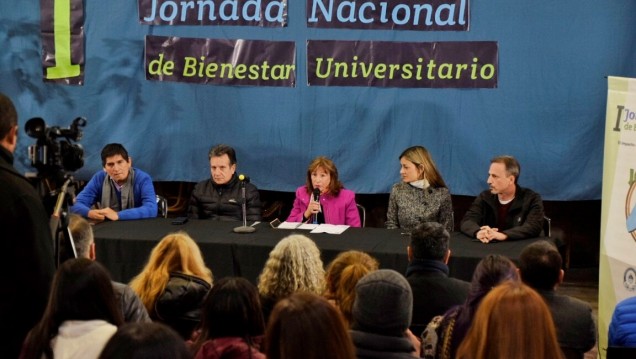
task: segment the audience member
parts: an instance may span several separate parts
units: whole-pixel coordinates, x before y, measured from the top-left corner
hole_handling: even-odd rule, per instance
[[[246,216],[247,221],[261,221],[261,205],[259,193],[257,187],[250,183],[241,183],[236,173],[237,161],[235,151],[232,147],[220,144],[211,148],[208,155],[209,159],[211,178],[200,182],[196,184],[191,195],[188,211],[188,216],[192,218],[228,221],[242,221],[243,217],[242,210],[243,196],[241,186],[245,184]]]
[[[106,145],[102,150],[101,155],[103,170],[96,173],[77,196],[75,203],[71,208],[71,212],[76,213],[84,217],[96,220],[131,220],[156,217],[158,213],[155,190],[150,175],[137,168],[132,167],[132,157],[129,157],[127,150],[120,143],[112,143]]]
[[[185,339],[189,339],[195,327],[199,324],[201,316],[201,308],[205,298],[212,285],[212,272],[206,265],[199,248],[195,241],[186,232],[176,232],[167,235],[154,247],[144,268],[130,283],[131,288],[137,293],[150,315],[151,319],[165,323],[174,329]]]
[[[351,334],[356,350],[356,354],[358,359],[375,358],[389,359],[396,358],[411,358],[419,356],[419,342],[408,329],[411,323],[413,299],[410,286],[406,279],[396,271],[387,269],[381,269],[364,276],[356,285],[356,296],[353,308],[353,320]]]
[[[338,225],[348,225],[354,227],[360,227],[361,223],[354,192],[344,188],[338,177],[338,171],[333,161],[325,157],[321,156],[314,159],[309,166],[307,172],[306,185],[297,188],[293,207],[286,221],[293,222],[303,222],[324,223]]]
[[[275,307],[266,331],[266,355],[268,359],[355,359],[355,350],[343,319],[339,312],[323,298],[315,294],[309,293],[296,293],[281,300]]]
[[[608,346],[636,347],[636,314],[636,297],[630,297],[619,302],[616,306],[614,310],[609,328],[608,339]]]
[[[264,317],[266,323],[274,306],[279,300],[288,296],[297,291],[303,291],[321,295],[324,289],[324,271],[319,249],[313,241],[304,235],[293,234],[282,239],[270,253],[258,280],[258,286]]]
[[[124,321],[107,271],[100,263],[85,258],[69,259],[61,265],[55,274],[47,307],[41,320],[29,333],[23,347],[21,358],[30,359],[97,358],[106,343]]]
[[[143,359],[147,358],[158,359],[188,359],[192,358],[182,337],[171,328],[163,324],[150,322],[151,323],[130,323],[122,325],[106,344],[98,359]]]
[[[452,308],[443,315],[434,317],[422,334],[422,357],[429,359],[437,358],[444,359],[455,359],[457,349],[464,338],[472,322],[475,313],[485,295],[494,287],[505,281],[519,281],[517,269],[513,262],[504,256],[496,255],[488,255],[479,262],[473,275],[468,296],[464,304]]]
[[[20,352],[21,345],[28,331],[38,322],[44,311],[49,290],[55,269],[53,242],[47,214],[41,199],[34,188],[25,177],[19,174],[13,166],[14,158],[13,154],[17,145],[18,129],[18,119],[16,110],[11,100],[0,92],[0,204],[0,223],[3,233],[2,241],[4,258],[0,263],[0,271],[6,274],[0,289],[0,328],[3,338],[0,348],[0,358],[16,358]]]
[[[342,252],[328,265],[326,272],[326,286],[325,297],[338,307],[348,326],[352,323],[352,310],[355,297],[355,286],[360,279],[365,275],[380,268],[377,260],[364,252],[353,250]]]
[[[412,231],[419,223],[431,221],[437,222],[443,225],[449,233],[454,231],[453,212],[451,195],[428,150],[421,146],[412,146],[403,151],[399,157],[401,166],[400,173],[402,182],[393,185],[389,199],[386,227],[390,229],[400,228],[406,231]]]
[[[73,241],[78,258],[87,258],[91,260],[96,260],[96,249],[92,227],[87,220],[76,214],[69,214],[68,219],[68,228],[71,232]],[[125,322],[150,322],[151,320],[146,309],[135,292],[127,285],[119,282],[111,281],[114,289],[116,297],[120,303]]]
[[[500,241],[509,239],[513,240],[537,237],[542,231],[544,219],[543,203],[539,194],[527,188],[519,187],[518,182],[520,171],[520,166],[517,160],[511,156],[500,156],[492,158],[487,181],[490,189],[479,194],[466,213],[461,223],[461,232],[472,238],[476,238],[485,243],[495,240]]]
[[[195,359],[265,359],[265,355],[259,352],[264,333],[264,323],[257,288],[246,279],[237,277],[226,277],[216,282],[208,295],[203,308],[202,320],[198,335],[191,347],[191,351],[196,354]]]
[[[419,336],[434,316],[443,314],[452,307],[464,303],[468,295],[470,284],[464,281],[449,277],[449,269],[447,264],[451,254],[449,247],[450,235],[441,224],[434,222],[423,222],[412,231],[410,244],[407,248],[409,263],[406,273],[406,278],[410,285],[413,293],[413,316],[411,331]]]
[[[562,259],[556,247],[548,241],[540,240],[525,247],[520,256],[519,267],[520,276],[524,283],[536,290],[544,299],[550,310],[557,332],[559,344],[565,353],[569,353],[568,358],[584,358],[584,353],[595,347],[596,341],[596,326],[590,305],[578,299],[557,293],[556,288],[563,282],[564,274],[562,267]]]
[[[457,359],[480,359],[503,358],[533,359],[542,358],[559,359],[563,357],[557,341],[556,332],[548,307],[539,294],[529,287],[518,282],[505,282],[492,290],[485,296],[476,313],[472,325],[457,352]]]

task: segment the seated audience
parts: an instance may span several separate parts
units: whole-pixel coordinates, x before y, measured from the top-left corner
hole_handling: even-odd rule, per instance
[[[70,208],[71,212],[95,220],[130,220],[157,217],[158,212],[156,200],[156,196],[151,177],[146,173],[132,166],[132,159],[124,147],[117,143],[110,143],[103,148],[101,154],[102,163],[104,170],[96,173],[77,196],[74,205]]]
[[[272,250],[258,279],[258,288],[266,324],[274,306],[279,300],[299,291],[321,294],[324,289],[324,271],[319,249],[313,241],[304,235],[293,234],[282,239]]]
[[[68,218],[68,227],[71,233],[76,252],[78,258],[87,258],[91,260],[96,260],[96,250],[92,227],[87,220],[76,214],[70,214]],[[146,309],[135,292],[127,285],[119,282],[111,281],[114,289],[116,297],[120,303],[125,322],[150,322],[151,320]]]
[[[310,359],[355,359],[355,352],[351,339],[341,315],[337,310],[323,298],[315,294],[309,293],[295,293],[279,302],[274,309],[266,331],[266,358],[271,359],[293,359],[297,358]]]
[[[412,231],[410,244],[407,248],[409,263],[406,273],[406,278],[410,285],[413,293],[413,315],[411,331],[419,336],[434,316],[443,314],[452,307],[464,303],[468,295],[470,284],[464,281],[449,277],[449,269],[447,264],[451,254],[449,247],[450,235],[441,224],[434,222],[423,222]]]
[[[69,259],[60,265],[54,276],[52,287],[47,306],[43,316],[39,323],[30,331],[24,343],[20,358],[27,359],[56,358],[97,358],[108,340],[117,331],[117,327],[123,324],[123,319],[107,270],[99,263],[85,258]]]
[[[488,255],[479,262],[473,275],[468,296],[464,304],[452,308],[443,315],[434,317],[422,334],[422,357],[429,359],[437,358],[446,359],[454,359],[459,345],[464,338],[472,322],[475,313],[485,295],[494,287],[505,281],[519,281],[517,269],[513,262],[504,256],[496,255]]]
[[[559,359],[563,357],[557,341],[556,332],[549,309],[539,294],[529,287],[518,282],[506,282],[492,289],[485,297],[476,312],[472,325],[457,352],[457,359],[481,359],[504,358],[533,359],[542,358]]]
[[[520,172],[520,166],[517,160],[511,156],[499,156],[492,159],[487,182],[490,188],[478,195],[466,213],[461,223],[461,232],[472,238],[476,238],[485,243],[495,240],[499,241],[531,238],[539,236],[543,228],[544,216],[543,203],[539,194],[529,189],[520,187],[518,183]]]
[[[205,298],[212,285],[212,272],[206,265],[199,248],[195,241],[186,232],[175,232],[167,235],[154,247],[144,268],[130,283],[131,288],[137,293],[150,315],[151,319],[165,323],[175,330],[185,339],[189,339],[195,327],[199,324],[201,316],[201,308]]]
[[[207,297],[203,307],[202,320],[197,336],[191,347],[196,359],[241,359],[246,358],[265,359],[265,355],[259,351],[264,332],[264,323],[257,288],[246,279],[237,277],[225,277],[216,282]]]
[[[610,322],[608,337],[608,346],[632,347],[636,348],[636,314],[636,297],[630,297],[618,303],[615,308]]]
[[[355,298],[355,286],[360,279],[365,275],[380,268],[377,260],[364,252],[353,250],[349,251],[341,252],[328,266],[326,272],[326,290],[324,296],[338,308],[346,322],[347,326],[351,325],[352,317],[352,309]]]
[[[246,215],[246,221],[261,221],[261,205],[259,192],[256,186],[248,182],[241,183],[236,173],[237,161],[235,151],[232,147],[221,144],[211,148],[208,155],[211,174],[211,178],[200,182],[195,185],[189,203],[188,214],[190,218],[219,220],[224,221],[243,221],[242,211],[243,195],[241,186],[245,185]]]
[[[450,193],[430,154],[427,149],[421,146],[414,146],[406,149],[399,157],[401,167],[400,172],[402,182],[393,185],[390,195],[387,216],[386,227],[390,229],[400,228],[406,231],[411,231],[419,224],[423,222],[437,222],[443,225],[449,233],[454,230],[452,202]]]
[[[564,353],[568,353],[568,358],[584,358],[584,353],[594,348],[596,341],[596,326],[590,305],[578,299],[569,296],[558,294],[557,288],[563,281],[564,273],[562,269],[562,259],[556,247],[549,242],[541,240],[533,243],[525,247],[520,256],[519,265],[519,272],[523,282],[534,289],[543,297],[549,308],[557,331],[558,341]]]
[[[356,355],[358,359],[375,358],[411,358],[419,356],[419,342],[408,329],[411,323],[413,299],[410,286],[404,277],[396,271],[387,269],[381,269],[370,273],[361,279],[356,285],[356,296],[352,312],[353,318],[351,334],[356,351]]]
[[[338,225],[348,225],[354,227],[360,227],[361,223],[354,192],[345,188],[338,178],[338,172],[336,166],[330,159],[321,156],[314,159],[308,167],[306,184],[297,189],[293,207],[286,221],[293,222],[303,222],[324,223]]]
[[[192,358],[182,337],[172,329],[163,323],[130,323],[122,325],[107,343],[98,359],[140,359],[144,358],[161,359],[188,359]]]

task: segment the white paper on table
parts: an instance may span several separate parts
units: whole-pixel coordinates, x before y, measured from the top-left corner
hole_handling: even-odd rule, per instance
[[[349,225],[340,225],[324,224],[320,224],[314,229],[309,233],[321,233],[336,234],[340,234],[350,227]]]
[[[278,227],[275,228],[279,229],[296,229],[300,224],[301,226],[301,222],[289,222],[285,221],[281,223],[280,223]]]
[[[303,230],[313,230],[319,226],[318,224],[308,223],[304,223],[299,226],[296,228]]]

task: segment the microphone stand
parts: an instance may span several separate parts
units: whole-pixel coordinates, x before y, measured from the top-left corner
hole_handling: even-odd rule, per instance
[[[247,225],[246,214],[246,183],[245,179],[241,179],[242,175],[239,176],[242,196],[242,215],[243,225],[233,229],[233,232],[238,233],[251,233],[257,229]]]

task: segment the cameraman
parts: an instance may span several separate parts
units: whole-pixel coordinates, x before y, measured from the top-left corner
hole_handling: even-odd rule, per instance
[[[132,166],[132,161],[123,145],[116,143],[110,143],[103,148],[101,155],[103,170],[96,173],[78,195],[75,203],[71,208],[71,212],[95,220],[130,220],[157,217],[158,212],[155,193],[151,177],[146,173]],[[97,207],[91,210],[93,206]]]
[[[0,347],[0,358],[16,358],[20,352],[23,341],[28,331],[40,320],[46,305],[50,286],[55,269],[53,243],[48,216],[40,197],[29,181],[15,170],[13,164],[18,132],[17,113],[13,104],[9,98],[0,93],[0,184],[0,226],[3,232],[1,243],[3,258],[0,262],[0,273],[3,273],[3,281],[0,287],[0,331],[4,334]]]

